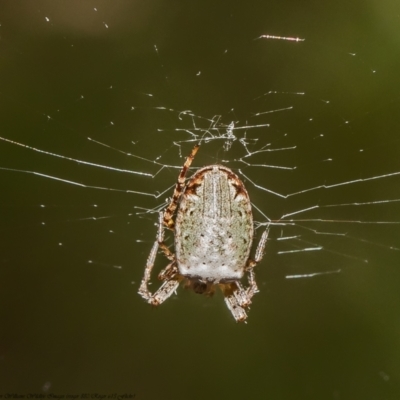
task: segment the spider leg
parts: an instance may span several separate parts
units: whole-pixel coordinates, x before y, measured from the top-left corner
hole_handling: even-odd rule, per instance
[[[177,268],[176,269],[174,256],[163,242],[164,238],[163,213],[160,213],[157,237],[156,241],[155,241],[148,257],[143,278],[140,286],[138,292],[149,304],[158,305],[168,299],[177,288],[180,281],[180,277]],[[164,254],[172,261],[165,269],[160,272],[159,279],[163,280],[164,282],[158,290],[153,294],[148,290],[148,285],[151,278],[151,274],[155,261],[159,247],[163,250]]]
[[[249,286],[245,289],[239,281],[232,282],[230,285],[230,291],[225,291],[225,301],[229,309],[237,322],[245,321],[247,317],[245,309],[249,307],[252,298],[258,291],[257,284],[255,278],[254,268],[262,259],[269,232],[268,227],[263,233],[257,247],[254,260],[250,259],[247,264],[246,269],[249,274],[248,276]]]
[[[184,188],[185,184],[185,177],[188,170],[200,146],[196,145],[192,150],[188,157],[187,157],[185,162],[180,172],[177,183],[176,183],[173,195],[171,200],[168,206],[164,212],[164,218],[163,216],[165,226],[170,229],[174,229],[174,223],[173,216],[178,205],[178,202]]]
[[[164,212],[160,212],[158,229],[156,241],[155,241],[148,257],[143,278],[140,285],[138,293],[149,303],[154,305],[158,305],[165,301],[177,288],[182,277],[181,277],[175,264],[175,256],[164,242],[164,226],[171,229],[174,229],[174,223],[173,216],[177,208],[179,199],[185,186],[185,176],[200,146],[196,145],[186,159],[178,178],[172,198],[168,206]],[[165,269],[160,272],[159,277],[164,282],[158,290],[153,294],[149,291],[148,287],[157,253],[160,247],[164,254],[171,262]]]
[[[179,285],[180,281],[179,276],[177,269],[174,265],[174,262],[170,263],[159,275],[164,281],[160,288],[153,294],[149,291],[148,286],[150,279],[152,269],[154,265],[155,256],[157,252],[158,248],[158,244],[156,241],[150,254],[146,265],[144,277],[143,277],[138,293],[150,304],[155,306],[159,305],[169,298],[176,290]]]
[[[156,306],[161,304],[166,300],[175,292],[179,285],[180,281],[180,280],[172,278],[171,279],[164,281],[164,282],[156,292],[152,295],[150,299],[148,299],[148,303],[153,305]]]
[[[255,264],[251,267],[253,267],[262,260],[264,253],[265,248],[268,237],[269,231],[269,227],[267,227],[265,231],[263,233],[258,244],[255,254],[254,262]]]
[[[164,242],[164,233],[163,216],[163,212],[159,212],[159,221],[157,237],[157,241],[159,246],[163,252],[166,257],[171,261],[175,260],[174,254],[172,253],[168,247]]]
[[[155,241],[148,257],[144,273],[138,292],[143,298],[149,302],[151,302],[152,296],[151,292],[148,289],[148,284],[150,280],[152,271],[157,253],[159,247],[158,242],[159,241]]]
[[[259,291],[256,283],[255,276],[254,267],[262,260],[268,236],[269,230],[268,227],[263,233],[258,244],[255,254],[255,260],[249,259],[246,269],[249,275],[248,276],[249,287],[246,290],[245,303],[241,303],[241,304],[245,305],[246,302],[248,306],[249,305],[253,296]]]
[[[245,310],[242,306],[238,300],[238,298],[235,294],[235,291],[233,294],[226,296],[225,294],[224,299],[226,304],[228,308],[231,312],[237,323],[238,322],[242,322],[246,320],[247,319],[247,315]]]

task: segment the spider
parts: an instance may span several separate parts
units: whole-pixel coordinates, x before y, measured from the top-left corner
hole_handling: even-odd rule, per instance
[[[170,203],[159,215],[157,236],[147,260],[143,278],[138,293],[150,304],[156,306],[161,304],[175,292],[181,281],[185,281],[187,287],[199,294],[212,295],[217,286],[221,289],[226,305],[237,322],[247,320],[246,310],[251,303],[251,299],[258,290],[255,279],[254,268],[262,259],[268,235],[268,227],[263,233],[259,242],[253,259],[249,257],[252,245],[254,231],[251,204],[247,191],[238,176],[225,166],[219,165],[209,165],[198,170],[190,179],[186,181],[186,174],[200,146],[196,144],[187,158],[180,172]],[[163,282],[159,289],[153,294],[149,291],[148,286],[157,253],[160,248],[170,262],[160,273],[158,277]],[[166,227],[174,232],[175,255],[164,242],[164,231]],[[244,287],[240,281],[246,272],[248,276],[248,287]]]

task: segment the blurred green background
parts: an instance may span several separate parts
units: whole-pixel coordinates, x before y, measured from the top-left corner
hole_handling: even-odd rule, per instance
[[[137,399],[265,398],[270,399],[400,399],[400,258],[399,254],[400,212],[398,202],[373,202],[400,199],[400,176],[368,180],[328,189],[318,189],[283,199],[260,188],[286,195],[315,187],[400,172],[400,80],[400,4],[395,1],[242,1],[40,1],[0,2],[0,136],[42,150],[93,163],[153,174],[154,178],[92,167],[0,141],[0,234],[0,397],[12,393],[54,395],[135,395]],[[246,159],[251,165],[236,161],[247,154],[243,145],[236,141],[226,153],[221,140],[202,145],[194,167],[220,162],[240,172],[255,205],[270,219],[277,220],[285,214],[316,206],[313,210],[290,217],[300,219],[290,226],[273,225],[263,262],[256,268],[260,292],[254,299],[247,324],[235,324],[219,294],[209,299],[182,289],[158,309],[152,309],[136,294],[155,235],[156,213],[138,213],[161,206],[170,191],[192,142],[175,145],[192,137],[180,129],[207,128],[214,115],[221,115],[221,123],[239,126],[267,124],[271,127],[247,130],[251,153],[271,142],[271,148],[295,147],[291,150],[254,154]],[[301,42],[255,39],[265,34],[306,39]],[[142,158],[133,158],[90,141],[88,137]],[[311,247],[322,247],[321,251],[282,253]],[[297,168],[289,171],[263,167],[267,164]],[[154,194],[166,190],[158,199],[125,190]],[[185,109],[204,119],[178,115]],[[322,274],[293,280],[287,277],[315,273]],[[256,221],[266,223],[266,217],[255,211]],[[117,189],[121,192],[80,186],[76,184]],[[167,262],[159,255],[157,269]],[[352,206],[325,207],[347,203]],[[293,241],[279,238],[297,236]],[[58,178],[46,178],[33,172]],[[153,163],[157,159],[165,168]]]

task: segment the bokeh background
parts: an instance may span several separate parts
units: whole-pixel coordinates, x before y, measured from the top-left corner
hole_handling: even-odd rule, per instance
[[[0,395],[37,393],[48,397],[72,395],[93,397],[126,395],[140,399],[266,398],[271,399],[398,399],[400,395],[400,271],[399,241],[400,157],[400,5],[394,0],[304,2],[284,1],[44,1],[0,2],[0,136],[35,148],[89,162],[156,175],[152,178],[92,167],[0,141],[0,313]],[[184,157],[191,149],[190,134],[176,129],[207,128],[213,115],[221,115],[221,123],[237,125],[271,124],[267,129],[248,129],[247,137],[259,141],[249,146],[251,153],[270,142],[273,148],[296,147],[291,151],[251,154],[249,167],[237,161],[247,153],[238,141],[226,153],[220,140],[203,145],[195,162],[196,167],[220,161],[252,180],[244,180],[254,204],[263,212],[254,214],[260,223],[318,204],[314,210],[294,216],[305,220],[287,226],[273,225],[264,260],[256,270],[261,292],[255,297],[247,324],[236,324],[226,309],[221,295],[208,299],[182,289],[158,309],[151,309],[136,293],[155,234],[156,213],[143,212],[161,206],[169,191],[157,198],[125,191],[132,190],[152,195],[172,187]],[[354,180],[362,181],[334,188],[315,190],[283,199],[266,192],[262,187],[283,194]],[[265,34],[306,39],[301,42],[255,39]],[[88,137],[141,158],[134,158],[89,141]],[[297,167],[290,171],[261,167],[267,164]],[[178,115],[186,109],[205,120]],[[298,236],[295,241],[280,241],[279,237]],[[321,247],[321,251],[303,251],[309,247]],[[160,255],[157,269],[167,262]],[[352,206],[323,207],[347,203]]]

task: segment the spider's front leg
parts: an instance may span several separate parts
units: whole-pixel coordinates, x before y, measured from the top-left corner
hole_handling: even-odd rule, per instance
[[[165,210],[163,220],[164,218],[164,225],[170,229],[174,229],[174,223],[173,216],[178,205],[179,199],[182,193],[185,186],[185,177],[188,170],[200,146],[196,144],[187,158],[180,172],[177,183],[176,183],[173,195],[169,204]]]
[[[159,222],[157,236],[147,260],[144,276],[141,282],[138,293],[149,303],[157,306],[171,296],[178,286],[182,278],[179,274],[175,261],[175,256],[164,242],[164,226],[173,230],[174,226],[173,216],[179,203],[179,199],[185,187],[185,176],[200,146],[196,145],[186,159],[178,178],[173,195],[170,202],[165,211],[159,213]],[[157,253],[160,247],[165,255],[171,262],[159,275],[159,279],[164,281],[161,287],[153,294],[149,291],[148,287],[150,280],[152,271]]]

